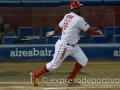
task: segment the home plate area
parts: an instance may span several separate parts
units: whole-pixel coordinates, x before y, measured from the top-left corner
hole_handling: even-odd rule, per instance
[[[58,85],[60,84],[53,84],[55,85],[48,83],[44,84],[46,83],[39,83],[39,86],[37,87],[32,86],[30,82],[0,82],[0,90],[120,90],[120,85],[118,84],[113,85],[111,84],[100,84],[102,85],[98,84],[94,85],[88,84],[83,84],[79,86],[69,86],[66,84]]]

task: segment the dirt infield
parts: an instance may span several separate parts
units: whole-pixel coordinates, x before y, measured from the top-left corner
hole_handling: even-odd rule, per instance
[[[46,83],[48,84],[38,83],[41,85],[37,87],[33,87],[30,82],[1,82],[0,85],[0,90],[120,90],[120,86],[118,85],[84,85],[71,87],[66,84],[62,85],[56,85],[58,84],[53,85]]]
[[[68,86],[65,81],[66,77],[69,75],[72,70],[74,66],[75,62],[63,62],[63,64],[57,69],[51,72],[45,74],[39,78],[39,83],[38,81],[39,87],[33,87],[30,82],[30,77],[29,73],[32,71],[36,71],[46,64],[46,62],[37,62],[15,63],[0,63],[0,90],[120,90],[120,61],[111,61],[101,62],[95,61],[97,62],[88,62],[88,63],[78,74],[76,78],[76,81],[82,84],[79,86]]]

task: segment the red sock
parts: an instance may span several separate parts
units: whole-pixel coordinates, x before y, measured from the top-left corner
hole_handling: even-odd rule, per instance
[[[72,72],[68,78],[68,79],[71,78],[69,79],[74,79],[75,78],[77,73],[81,70],[83,66],[77,62],[75,65],[75,66]]]
[[[38,77],[43,74],[48,72],[49,71],[46,67],[45,65],[44,67],[39,70],[36,72],[35,71],[35,76]]]

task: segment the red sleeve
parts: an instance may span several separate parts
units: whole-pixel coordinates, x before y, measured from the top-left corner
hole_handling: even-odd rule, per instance
[[[54,34],[56,34],[60,32],[61,30],[61,28],[57,25],[55,29],[54,30]]]
[[[90,28],[85,32],[91,35],[96,35],[96,31],[91,28]]]

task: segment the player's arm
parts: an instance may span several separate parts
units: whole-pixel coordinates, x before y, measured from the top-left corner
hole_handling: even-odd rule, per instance
[[[50,31],[46,33],[46,37],[51,37],[56,34],[60,32],[61,31],[61,27],[60,29],[59,25],[57,25],[54,30],[55,31]]]
[[[62,29],[58,26],[60,25],[57,25],[54,31],[54,34],[58,34]]]
[[[57,34],[61,31],[63,26],[64,20],[63,20],[55,27],[54,31],[51,31],[46,33],[46,37],[51,37],[55,34]]]
[[[86,32],[87,33],[91,35],[103,35],[103,34],[101,30],[94,31],[96,30],[93,30],[90,26]]]
[[[103,32],[102,34],[101,30],[96,30],[98,31],[93,30],[87,22],[85,22],[84,18],[80,18],[78,22],[79,29],[84,31],[85,32],[91,35],[103,35]]]

